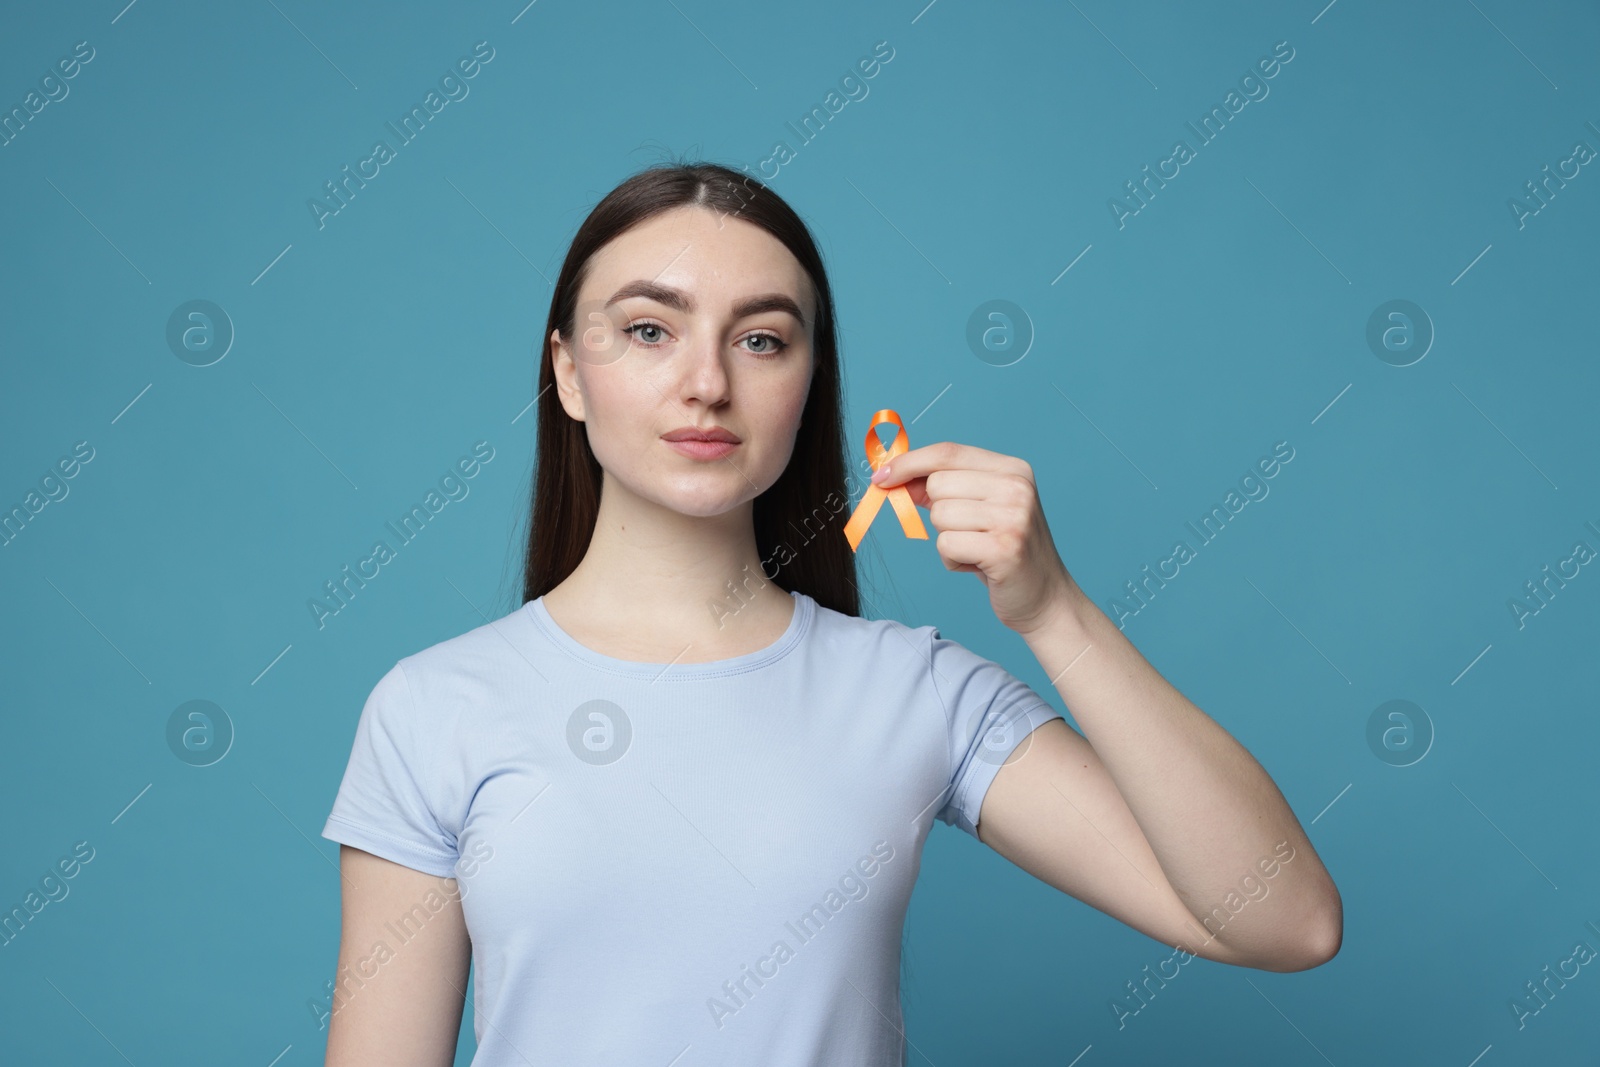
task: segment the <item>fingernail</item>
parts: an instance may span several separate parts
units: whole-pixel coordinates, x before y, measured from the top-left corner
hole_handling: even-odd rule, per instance
[[[889,466],[885,465],[874,472],[871,481],[875,484],[881,484],[889,480]]]

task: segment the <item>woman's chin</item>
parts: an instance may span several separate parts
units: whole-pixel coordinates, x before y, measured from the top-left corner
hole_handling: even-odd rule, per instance
[[[739,507],[755,495],[748,483],[739,478],[743,491],[737,486],[683,486],[676,491],[670,486],[664,488],[659,497],[660,503],[681,515],[698,518],[710,518],[722,515]]]
[[[676,512],[687,517],[708,519],[723,515],[737,508],[743,503],[743,499],[726,499],[713,503],[705,504],[684,502],[669,504]]]

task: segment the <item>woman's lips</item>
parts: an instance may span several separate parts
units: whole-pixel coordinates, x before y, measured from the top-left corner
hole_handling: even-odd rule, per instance
[[[701,460],[712,460],[721,458],[738,447],[739,442],[731,442],[689,439],[677,441],[664,441],[668,446],[689,457]]]

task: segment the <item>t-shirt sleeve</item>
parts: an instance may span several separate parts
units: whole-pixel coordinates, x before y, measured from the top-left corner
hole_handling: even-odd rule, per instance
[[[430,723],[422,718],[403,667],[397,663],[380,679],[368,697],[359,718],[351,754],[322,836],[441,878],[453,876],[458,856],[456,836],[441,825],[437,803],[438,747],[431,742]]]
[[[929,680],[944,706],[949,734],[950,773],[946,788],[947,802],[935,815],[940,821],[956,826],[976,838],[982,801],[1005,760],[1036,728],[1051,719],[1065,717],[1032,688],[998,664],[929,628]]]

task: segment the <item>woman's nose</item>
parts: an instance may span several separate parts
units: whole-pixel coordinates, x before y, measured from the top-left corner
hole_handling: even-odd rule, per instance
[[[721,346],[716,334],[701,334],[701,338],[682,347],[679,354],[682,359],[680,393],[684,400],[694,399],[710,404],[719,403],[727,399],[730,382]]]

